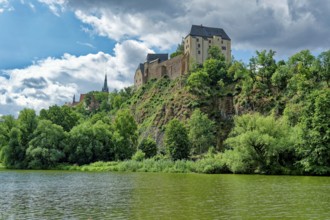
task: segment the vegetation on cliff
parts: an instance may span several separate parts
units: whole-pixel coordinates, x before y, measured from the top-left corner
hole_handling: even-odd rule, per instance
[[[216,173],[222,172],[245,173],[296,174],[330,175],[330,88],[330,51],[326,51],[315,57],[307,49],[296,54],[285,61],[275,61],[275,51],[261,51],[251,58],[249,64],[233,60],[230,64],[225,61],[218,48],[210,48],[210,58],[201,66],[195,66],[190,74],[174,80],[165,77],[159,80],[152,80],[137,89],[128,88],[108,94],[93,92],[91,97],[96,97],[94,108],[90,108],[91,98],[86,97],[85,102],[74,107],[62,106],[53,106],[40,112],[39,116],[31,109],[23,109],[16,120],[13,116],[2,116],[0,124],[0,162],[8,168],[53,168],[87,170],[115,170]]]

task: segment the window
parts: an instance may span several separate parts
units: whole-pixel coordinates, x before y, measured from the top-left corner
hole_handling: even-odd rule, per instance
[[[224,46],[222,46],[222,50],[226,50],[226,47]]]
[[[211,40],[209,40],[209,43],[211,43]]]
[[[222,45],[223,44],[223,40],[221,40]]]
[[[199,39],[197,37],[196,41],[199,42]]]
[[[209,45],[209,48],[211,48],[211,45]]]
[[[200,51],[198,51],[198,54],[200,54]]]
[[[200,48],[200,44],[198,44],[198,48]]]

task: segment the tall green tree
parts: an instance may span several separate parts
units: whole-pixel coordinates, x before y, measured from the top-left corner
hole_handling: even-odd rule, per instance
[[[189,159],[190,149],[190,144],[186,127],[177,119],[173,119],[166,125],[164,141],[165,149],[166,147],[167,151],[173,160]]]
[[[116,147],[115,153],[116,155],[116,159],[122,160],[125,159],[129,159],[134,154],[137,149],[137,125],[134,118],[128,109],[122,109],[124,110],[119,110],[116,115],[113,126],[114,128],[114,139]]]
[[[326,84],[329,89],[330,85],[330,50],[323,52],[319,55],[317,59],[318,63],[319,69],[318,69],[321,80],[323,80]]]
[[[64,154],[63,149],[66,143],[66,135],[62,127],[58,125],[53,124],[50,120],[39,120],[38,126],[34,132],[33,136],[34,138],[29,142],[29,146],[26,152],[26,154],[28,161],[28,168],[40,169],[49,168],[55,166],[63,157],[64,159]]]
[[[215,128],[215,123],[211,120],[209,119],[207,115],[203,113],[198,109],[196,109],[191,116],[190,120],[188,122],[189,133],[188,134],[190,142],[192,145],[192,150],[193,154],[201,154],[207,152],[209,147],[214,146],[215,144],[215,134],[214,136]]]
[[[9,140],[8,145],[5,145],[2,150],[1,155],[1,159],[4,165],[8,168],[15,168],[17,169],[26,168],[26,163],[25,152],[26,148],[22,145],[22,134],[21,130],[15,127],[13,128],[12,128],[9,134]]]
[[[306,101],[307,107],[304,112],[303,115],[302,123],[304,131],[303,135],[304,143],[299,147],[299,152],[303,159],[300,162],[305,172],[319,175],[330,174],[330,125],[329,121],[330,117],[330,93],[329,89],[324,89],[322,90],[316,91],[311,94],[308,101]]]
[[[33,133],[36,128],[37,128],[38,122],[36,114],[34,110],[32,109],[24,109],[20,111],[18,118],[18,125],[22,133],[22,135],[21,139],[23,147],[27,148],[28,146],[29,141],[33,138]]]
[[[16,127],[17,125],[15,118],[11,115],[6,115],[8,116],[4,116],[0,117],[0,153],[2,147],[7,145],[9,141],[9,134],[12,128]]]
[[[114,148],[112,132],[111,126],[99,120],[94,124],[92,124],[88,121],[85,122],[76,126],[70,131],[69,136],[69,144],[63,149],[68,158],[68,161],[72,163],[82,164],[86,164],[97,161],[108,161],[114,159]]]
[[[59,106],[56,105],[49,107],[48,111],[44,109],[40,111],[40,119],[44,119],[49,120],[53,123],[57,125],[62,126],[64,130],[68,132],[69,131],[76,125],[77,125],[80,118],[79,117],[70,107],[66,106]]]

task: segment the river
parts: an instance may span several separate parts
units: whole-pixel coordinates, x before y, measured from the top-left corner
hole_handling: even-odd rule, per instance
[[[58,171],[16,171],[0,170],[0,219],[141,219],[275,219],[330,219],[330,177],[288,176],[237,175],[216,175],[145,173],[80,172]]]

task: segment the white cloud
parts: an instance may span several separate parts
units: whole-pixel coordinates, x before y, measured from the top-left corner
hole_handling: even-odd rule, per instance
[[[8,0],[0,0],[0,14],[6,11],[13,11],[14,9],[10,4]]]
[[[0,107],[0,114],[6,114],[11,111],[8,108],[20,110],[25,107],[32,108],[38,111],[43,108],[48,108],[48,106],[56,104],[64,104],[64,102],[71,101],[74,94],[84,93],[95,90],[101,90],[105,72],[108,76],[108,84],[110,89],[120,89],[131,85],[133,80],[134,73],[138,63],[143,61],[147,52],[152,52],[143,43],[132,40],[129,40],[122,43],[117,43],[114,49],[114,56],[101,52],[94,54],[90,54],[83,56],[76,56],[65,53],[62,57],[57,59],[50,57],[36,62],[32,65],[22,69],[2,70],[5,74],[10,76],[8,79],[0,76]]]
[[[64,11],[65,10],[65,6],[67,1],[65,0],[37,0],[41,3],[48,5],[48,6],[53,13],[57,16],[60,16],[60,13]]]
[[[159,0],[156,5],[153,0],[125,1],[94,0],[67,0],[64,4],[62,0],[59,5],[75,12],[77,18],[87,25],[83,28],[97,35],[104,36],[117,41],[127,40],[131,38],[138,39],[151,48],[158,48],[162,50],[173,49],[189,31],[191,24],[202,24],[206,26],[222,27],[232,39],[232,49],[248,50],[275,49],[278,53],[290,55],[302,49],[317,50],[321,48],[326,49],[330,42],[329,33],[330,35],[329,18],[330,2],[319,0],[310,1],[306,0],[280,0],[276,1],[262,0],[248,0],[216,1],[194,0],[185,1]]]

